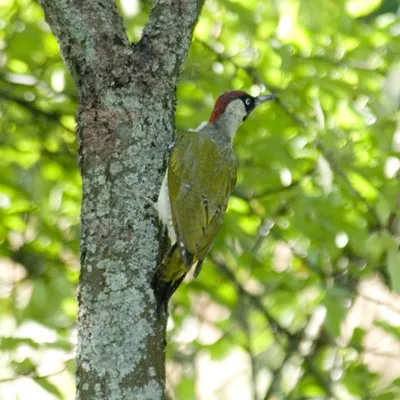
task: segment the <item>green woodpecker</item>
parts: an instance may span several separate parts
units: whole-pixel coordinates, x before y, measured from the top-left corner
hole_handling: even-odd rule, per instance
[[[154,277],[153,284],[159,303],[167,305],[169,299],[190,270],[194,267],[194,276],[197,277],[204,261],[213,244],[222,223],[229,197],[235,186],[236,180],[236,157],[231,145],[236,132],[242,123],[259,104],[275,98],[274,94],[254,97],[242,91],[229,91],[222,94],[217,101],[208,123],[196,131],[190,131],[179,134],[171,151],[167,170],[161,188],[157,204],[160,219],[167,229],[171,244]]]

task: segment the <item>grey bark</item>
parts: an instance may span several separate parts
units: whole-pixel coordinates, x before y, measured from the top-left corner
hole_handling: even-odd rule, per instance
[[[47,20],[57,38],[65,61],[76,83],[79,99],[77,118],[79,157],[83,186],[81,221],[81,273],[78,296],[79,301],[77,364],[77,399],[87,400],[96,399],[164,399],[165,373],[165,319],[158,316],[150,282],[160,256],[161,235],[157,220],[152,209],[142,196],[156,200],[164,169],[164,153],[174,134],[175,91],[180,70],[186,57],[193,30],[204,0],[156,0],[141,40],[133,46],[129,43],[113,0],[40,0]]]

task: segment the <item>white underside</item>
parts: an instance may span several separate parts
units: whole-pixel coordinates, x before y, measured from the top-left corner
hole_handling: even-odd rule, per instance
[[[168,169],[167,169],[161,186],[157,203],[157,207],[159,218],[167,229],[168,233],[172,245],[176,242],[176,235],[173,226],[172,220],[172,216],[170,202],[168,187]]]

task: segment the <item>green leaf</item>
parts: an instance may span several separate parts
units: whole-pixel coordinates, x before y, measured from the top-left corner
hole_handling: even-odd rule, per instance
[[[345,301],[348,295],[347,292],[340,288],[333,288],[328,290],[323,301],[327,311],[326,317],[324,323],[329,333],[334,337],[338,337],[340,334],[341,324],[346,315],[349,309],[345,307]]]
[[[356,349],[360,350],[362,349],[362,345],[363,339],[365,335],[365,330],[361,328],[357,327],[356,327],[353,332],[351,339],[351,343]]]
[[[323,387],[322,388],[318,381],[314,376],[311,376],[307,375],[306,377],[302,379],[299,386],[299,390],[301,394],[307,398],[313,398],[324,395],[325,391]]]
[[[36,371],[36,367],[35,363],[31,359],[27,357],[21,361],[17,361],[13,360],[11,363],[11,365],[13,369],[17,375],[29,375],[35,372]]]
[[[378,200],[376,207],[376,210],[380,221],[383,226],[386,226],[389,217],[392,211],[391,209],[391,205],[384,195],[380,194]]]
[[[400,378],[397,378],[391,382],[391,386],[395,387],[400,388]]]
[[[382,328],[388,333],[395,337],[396,339],[400,341],[400,327],[395,327],[384,321],[377,321],[376,320],[375,325]]]
[[[225,338],[221,338],[215,343],[209,346],[207,346],[207,348],[213,360],[221,360],[231,351],[232,347],[232,342],[228,340]]]
[[[177,389],[177,393],[181,399],[194,399],[195,397],[193,382],[191,379],[182,379],[179,383]]]
[[[51,394],[55,395],[56,397],[60,399],[64,399],[64,397],[59,389],[54,384],[50,383],[48,379],[46,378],[35,378],[34,381],[46,391]]]
[[[390,251],[389,250],[387,257],[387,268],[390,279],[391,287],[394,292],[400,293],[400,253],[398,250],[394,249]]]
[[[0,349],[8,351],[13,350],[14,350],[20,345],[26,345],[32,348],[37,349],[41,346],[38,343],[33,340],[29,338],[19,338],[5,337],[1,337],[0,340]]]
[[[396,394],[394,393],[386,393],[382,394],[374,396],[374,400],[397,400],[398,398]]]

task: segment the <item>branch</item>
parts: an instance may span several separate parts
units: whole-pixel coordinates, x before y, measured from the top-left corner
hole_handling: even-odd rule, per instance
[[[249,195],[246,194],[243,189],[239,188],[235,189],[232,195],[242,199],[247,200],[258,199],[288,191],[300,185],[303,179],[311,175],[315,172],[315,168],[313,167],[306,171],[300,179],[292,181],[292,183],[287,186],[279,186],[267,188]]]
[[[318,265],[309,258],[298,251],[294,245],[290,243],[290,241],[285,238],[278,229],[274,226],[270,232],[272,236],[279,240],[283,241],[290,249],[292,253],[297,259],[302,261],[307,268],[314,273],[324,282],[330,276],[325,273]]]
[[[307,330],[312,319],[313,318],[309,318],[307,323],[298,334],[299,340],[295,341],[289,340],[287,345],[285,357],[279,366],[273,371],[273,375],[271,383],[264,397],[264,400],[270,400],[274,394],[278,394],[280,391],[280,380],[285,366],[293,357],[297,357],[301,360],[302,370],[299,376],[295,380],[295,387],[296,387],[306,372],[306,371],[313,376],[318,382],[330,399],[334,399],[339,400],[334,391],[334,388],[330,379],[329,375],[319,370],[314,360],[318,355],[319,348],[321,344],[321,336],[323,331],[321,328],[323,323],[322,320],[318,328],[318,332],[314,335],[307,334]],[[309,349],[302,349],[302,345],[307,342],[311,342]]]
[[[59,125],[64,129],[75,135],[75,131],[72,129],[64,125],[60,119],[64,115],[57,112],[46,111],[39,108],[33,103],[25,100],[21,98],[14,96],[7,92],[0,91],[0,98],[2,98],[13,102],[24,108],[28,111],[34,116],[41,116],[52,122],[53,122]]]
[[[59,370],[43,375],[39,375],[35,373],[27,374],[23,374],[7,378],[4,378],[0,379],[0,383],[3,383],[12,382],[18,379],[27,377],[32,379],[34,380],[38,380],[45,379],[56,376],[62,373],[67,369],[68,365],[65,363],[63,367]]]
[[[143,70],[149,72],[159,78],[172,79],[172,82],[163,82],[163,84],[175,84],[185,59],[192,38],[193,30],[203,6],[205,0],[156,0],[153,5],[150,17],[144,29],[143,35],[136,47],[135,51],[139,52],[143,59],[150,62],[142,62],[141,66]]]
[[[246,66],[238,64],[234,59],[225,53],[219,52],[206,42],[199,39],[195,39],[202,45],[216,56],[217,60],[221,62],[226,61],[230,63],[236,70],[240,70],[244,71],[253,82],[255,84],[262,84],[272,93],[277,93],[283,89],[265,83],[258,74],[255,68],[251,66]],[[281,102],[278,96],[274,101],[277,102]]]
[[[258,199],[273,195],[282,193],[290,190],[298,186],[301,182],[301,180],[295,180],[297,181],[293,181],[290,185],[286,186],[278,186],[265,189],[259,192],[254,193],[250,195],[246,195],[245,190],[243,190],[239,187],[234,190],[232,194],[232,196],[238,197],[239,198],[243,200],[249,201],[254,199]]]
[[[286,340],[286,355],[280,366],[274,372],[279,377],[286,362],[296,353],[301,357],[308,370],[316,379],[323,388],[327,395],[334,399],[337,399],[331,387],[331,384],[328,378],[321,372],[319,370],[314,363],[313,356],[316,350],[315,342],[318,341],[314,338],[305,337],[306,330],[308,323],[300,331],[293,333],[288,329],[280,324],[270,313],[262,303],[261,298],[247,291],[245,287],[238,281],[233,273],[227,265],[222,262],[220,262],[211,256],[209,259],[224,272],[229,279],[234,283],[240,294],[246,296],[252,305],[264,316],[272,330],[277,341],[283,344],[278,335],[283,335]],[[301,354],[299,347],[301,343],[302,339],[312,339],[314,343],[313,350],[307,354]],[[268,389],[268,390],[264,399],[267,399],[274,390],[274,388]]]
[[[262,243],[261,241],[265,239],[268,235],[272,235],[276,239],[283,241],[290,249],[293,255],[298,259],[302,261],[309,270],[313,272],[323,281],[330,277],[314,262],[306,256],[300,253],[293,244],[282,235],[279,229],[278,230],[274,221],[280,216],[284,214],[287,210],[288,203],[282,204],[275,213],[274,213],[267,219],[257,212],[250,202],[249,203],[250,208],[254,215],[264,219],[260,225],[259,229],[266,231],[256,242],[255,246],[253,247],[252,252],[254,255]]]
[[[122,20],[117,11],[115,2],[108,0],[38,0],[44,10],[46,19],[59,43],[61,51],[75,81],[78,86],[83,76],[92,79],[99,75],[107,75],[111,69],[109,63],[117,65],[119,58],[121,45],[125,47],[129,47],[129,42],[124,30]],[[102,60],[101,64],[96,60]]]
[[[217,260],[212,256],[208,257],[215,265],[221,269],[231,282],[233,282],[237,289],[239,293],[247,297],[251,304],[262,313],[266,320],[267,320],[276,339],[279,343],[279,339],[277,335],[281,334],[292,340],[297,340],[297,333],[292,333],[286,328],[279,323],[270,313],[262,303],[262,301],[260,297],[249,292],[236,278],[234,274],[226,264]]]
[[[296,53],[291,55],[293,56],[291,57],[303,60],[306,62],[317,63],[321,63],[328,64],[334,67],[343,68],[348,68],[364,72],[368,72],[377,73],[382,76],[386,76],[386,72],[382,68],[378,68],[371,65],[368,61],[358,60],[351,60],[344,58],[336,59],[329,57],[317,55],[311,56],[307,56],[300,53]]]
[[[317,367],[312,359],[311,355],[304,357],[304,363],[306,366],[309,373],[313,375],[329,397],[330,399],[334,399],[339,400],[339,399],[335,394],[333,389],[332,386],[331,380],[323,373]]]
[[[238,308],[238,321],[242,328],[246,337],[246,344],[244,344],[244,348],[247,352],[250,359],[250,377],[251,383],[250,387],[251,393],[250,398],[253,400],[257,400],[256,390],[257,386],[257,360],[256,355],[253,350],[253,344],[252,346],[253,339],[252,326],[250,321],[251,315],[248,311],[248,305],[246,301],[242,301],[242,306]]]
[[[379,217],[376,211],[365,197],[353,186],[348,177],[346,173],[341,167],[337,161],[332,151],[329,151],[318,139],[315,143],[316,147],[327,161],[331,169],[340,177],[350,193],[354,196],[354,198],[363,203],[367,209],[368,212],[374,221],[377,228],[381,230],[384,229],[379,219]]]
[[[194,27],[205,0],[155,0],[141,40],[132,47],[125,33],[121,17],[117,12],[115,1],[109,0],[39,0],[45,12],[46,19],[58,40],[64,58],[78,88],[81,95],[89,95],[92,104],[104,100],[104,82],[108,88],[127,87],[133,82],[142,81],[146,94],[150,87],[153,92],[156,85],[164,87],[171,98],[171,91],[175,91],[177,80],[190,44]]]
[[[286,364],[294,354],[296,350],[295,348],[291,351],[288,349],[286,352],[285,356],[281,363],[277,368],[272,371],[272,376],[271,383],[266,392],[264,396],[264,400],[269,400],[273,394],[277,392],[279,389],[279,383],[281,379],[282,371]]]

